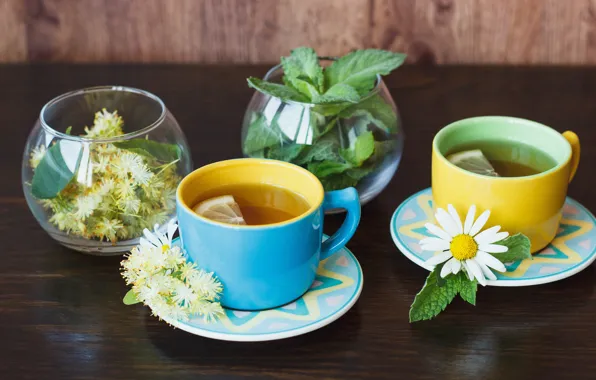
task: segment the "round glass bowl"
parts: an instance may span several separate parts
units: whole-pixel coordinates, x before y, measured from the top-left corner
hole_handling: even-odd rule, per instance
[[[82,252],[98,255],[111,255],[124,253],[136,246],[144,228],[153,229],[155,224],[163,226],[175,216],[175,196],[178,183],[193,168],[186,139],[174,117],[156,95],[138,89],[116,86],[106,86],[83,89],[67,93],[52,100],[42,108],[39,118],[29,136],[24,151],[22,165],[22,185],[27,202],[36,219],[49,235],[66,247]]]
[[[359,191],[361,204],[365,204],[376,196],[387,186],[397,169],[402,155],[404,137],[397,108],[388,90],[379,76],[375,88],[357,104],[345,103],[321,105],[284,100],[256,91],[251,99],[244,116],[242,132],[242,148],[245,156],[273,159],[294,163],[307,169],[319,178],[327,191],[336,190],[353,186]],[[279,64],[267,73],[263,80],[282,84],[283,68]],[[322,63],[328,62],[332,59],[321,58]]]

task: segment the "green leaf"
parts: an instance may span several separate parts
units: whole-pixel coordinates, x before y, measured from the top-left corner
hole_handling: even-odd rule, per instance
[[[313,85],[314,90],[318,93],[323,91],[323,82],[324,80],[323,71],[319,63],[318,57],[316,53],[312,48],[306,47],[300,47],[291,51],[290,57],[282,57],[281,61],[284,72],[284,75],[299,91],[301,86],[294,82],[297,80]]]
[[[339,83],[348,84],[357,90],[360,95],[366,95],[374,86],[376,81],[377,75],[386,75],[399,66],[404,62],[406,55],[382,50],[370,49],[358,50],[344,56],[339,59],[326,68],[324,73],[326,88],[330,88]]]
[[[170,162],[179,159],[181,156],[181,150],[178,145],[174,144],[161,143],[159,142],[143,138],[127,140],[112,143],[118,148],[130,151],[137,154],[163,162]]]
[[[324,116],[336,116],[345,109],[354,104],[352,103],[347,102],[343,103],[339,103],[319,104],[315,104],[312,110]]]
[[[339,152],[343,158],[354,166],[358,167],[373,154],[375,147],[375,141],[373,135],[373,133],[369,131],[362,134],[356,138],[352,145],[349,149],[343,149]]]
[[[347,175],[342,173],[343,174],[334,174],[320,179],[320,180],[324,187],[325,191],[330,191],[339,190],[350,187],[356,186],[358,180],[354,179]]]
[[[309,102],[309,98],[303,94],[299,92],[293,88],[280,84],[268,82],[255,77],[251,77],[247,79],[249,86],[263,93],[280,99],[283,101],[288,101]]]
[[[270,125],[264,115],[258,114],[250,124],[243,144],[243,152],[247,155],[251,156],[257,152],[269,147],[282,145],[284,139],[275,121]]]
[[[289,162],[295,159],[300,153],[304,149],[305,145],[295,144],[289,143],[291,144],[286,144],[282,145],[274,146],[269,149],[267,153],[267,158],[272,159]]]
[[[379,128],[389,133],[396,132],[398,123],[396,110],[379,95],[374,95],[364,99],[359,103],[351,106],[341,111],[339,115],[342,118],[362,117],[374,124]]]
[[[83,151],[82,145],[76,142],[65,140],[61,140],[51,146],[35,169],[32,181],[32,194],[39,199],[48,199],[56,197],[71,181],[78,169]]]
[[[293,162],[299,165],[307,164],[312,161],[324,161],[328,160],[333,161],[337,161],[341,160],[339,153],[340,144],[337,135],[334,133],[330,133],[315,141],[313,145],[305,147],[305,148],[301,153]]]
[[[442,269],[446,262],[445,262],[438,264],[436,267],[436,273],[439,274],[435,276],[436,278],[436,280],[437,286],[442,287],[445,285],[446,281],[446,279],[440,276],[440,273]]]
[[[319,178],[323,178],[333,174],[341,173],[345,171],[351,167],[351,165],[347,163],[343,163],[335,161],[323,161],[321,162],[313,162],[309,163],[307,167],[309,171]]]
[[[65,132],[65,134],[69,135],[71,134],[72,126],[71,126],[67,127],[67,128]]]
[[[477,280],[470,281],[466,274],[461,270],[457,275],[459,282],[459,294],[462,299],[470,304],[474,305],[476,304]]]
[[[342,103],[347,102],[352,103],[356,103],[360,100],[360,96],[356,90],[349,85],[342,83],[338,83],[332,87],[322,95],[316,95],[312,98],[312,102],[316,104],[333,103]]]
[[[495,243],[496,244],[503,245],[508,247],[508,251],[503,253],[493,253],[492,255],[500,261],[506,263],[513,262],[526,259],[532,259],[530,251],[531,245],[530,240],[524,235],[519,233],[512,236],[510,236],[500,241]]]
[[[126,294],[123,299],[123,303],[126,305],[131,305],[136,304],[141,302],[142,301],[138,300],[136,295],[132,288]]]
[[[436,266],[426,279],[425,284],[421,290],[416,296],[409,313],[409,320],[412,322],[431,319],[444,310],[457,294],[459,289],[458,285],[459,281],[453,281],[449,276],[443,287],[438,287],[436,277],[439,276]]]
[[[364,167],[352,168],[346,171],[346,174],[352,178],[358,181],[365,177],[369,174],[375,169],[371,167],[366,167],[362,166]]]

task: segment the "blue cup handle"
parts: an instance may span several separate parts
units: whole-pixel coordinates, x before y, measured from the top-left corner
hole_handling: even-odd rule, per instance
[[[345,246],[347,242],[351,239],[356,230],[360,220],[361,212],[359,197],[357,190],[352,187],[344,189],[325,193],[325,198],[322,207],[324,211],[337,208],[342,208],[346,210],[347,214],[343,223],[336,233],[322,243],[320,260],[327,258],[340,249]]]

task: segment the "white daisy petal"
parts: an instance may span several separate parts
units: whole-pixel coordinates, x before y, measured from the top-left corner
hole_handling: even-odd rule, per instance
[[[490,280],[497,280],[497,278],[495,274],[483,263],[478,260],[476,260],[477,263],[481,269],[485,277]]]
[[[459,215],[453,205],[449,204],[448,207],[448,211],[452,218],[457,228],[458,234],[462,234],[463,232],[463,227]]]
[[[452,272],[452,263],[454,259],[451,259],[444,264],[441,270],[440,275],[441,278],[445,278],[446,276]]]
[[[446,261],[453,256],[451,254],[448,250],[447,252],[443,252],[436,255],[435,255],[424,262],[425,266],[435,266]]]
[[[499,226],[493,226],[479,233],[475,236],[474,235],[474,240],[479,244],[488,244],[493,243],[497,240],[493,240],[493,239],[497,234],[501,227]]]
[[[486,279],[484,276],[480,267],[474,260],[475,259],[467,259],[466,263],[473,276],[477,279],[480,284],[484,286],[486,285]]]
[[[478,251],[476,256],[477,260],[478,261],[499,272],[506,272],[506,268],[503,263],[493,256],[486,252],[482,251]]]
[[[447,211],[443,209],[439,208],[436,213],[435,217],[442,228],[452,237],[458,235],[458,230],[457,226]]]
[[[462,261],[461,264],[464,271],[468,276],[469,280],[472,281],[474,277],[467,264],[465,264],[467,263]]]
[[[490,215],[490,210],[485,210],[478,218],[474,223],[469,232],[469,235],[474,236],[480,231],[487,221]]]
[[[173,238],[174,234],[176,231],[178,226],[174,220],[173,220],[169,222],[167,228],[167,236],[169,245],[173,244],[172,243]]]
[[[451,267],[452,271],[453,274],[457,274],[460,271],[462,267],[462,263],[458,260],[454,258],[450,261],[453,261],[453,263]]]
[[[420,244],[423,250],[434,251],[441,251],[448,250],[450,246],[449,242],[442,239],[431,237],[420,240]]]
[[[475,241],[480,245],[485,244],[490,244],[498,242],[504,239],[509,236],[508,232],[502,231],[504,232],[497,232],[500,226],[495,226],[481,232],[474,237]]]
[[[425,223],[425,227],[429,232],[438,237],[448,241],[451,241],[452,237],[446,232],[437,226],[433,224],[429,223]]]
[[[156,247],[161,247],[162,244],[161,243],[157,236],[155,235],[147,229],[145,228],[143,231],[145,238]]]
[[[484,251],[488,253],[501,253],[506,252],[508,251],[508,247],[502,245],[494,244],[480,244],[478,248],[480,250]]]
[[[147,248],[152,248],[155,246],[152,244],[146,239],[142,237],[141,237],[139,241],[139,243],[142,247]]]
[[[471,228],[472,228],[476,211],[476,206],[472,205],[469,209],[466,217],[463,229],[463,233],[465,234],[469,234]]]

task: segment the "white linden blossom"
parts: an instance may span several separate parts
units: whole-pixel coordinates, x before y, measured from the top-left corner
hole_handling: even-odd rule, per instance
[[[76,203],[76,210],[74,214],[78,219],[84,220],[92,215],[93,211],[98,207],[101,200],[98,196],[87,195],[89,196],[84,196],[77,198]]]
[[[506,272],[505,265],[490,253],[501,253],[509,250],[506,246],[495,244],[508,236],[508,232],[499,232],[501,226],[495,226],[480,232],[490,216],[490,211],[486,210],[474,221],[476,210],[475,204],[470,207],[463,225],[457,211],[450,203],[447,211],[438,207],[435,217],[441,227],[429,223],[425,224],[426,229],[435,236],[420,240],[421,249],[429,251],[442,251],[424,262],[426,266],[434,266],[444,263],[440,273],[443,278],[452,273],[457,274],[461,269],[465,272],[470,280],[476,279],[481,285],[486,285],[486,279],[497,280],[491,269],[501,272]]]
[[[217,300],[222,291],[222,285],[212,274],[197,268],[195,264],[188,262],[180,247],[172,245],[172,240],[177,228],[176,222],[170,222],[166,227],[166,234],[159,233],[159,228],[156,224],[153,232],[145,229],[139,245],[134,248],[122,263],[123,270],[122,275],[128,284],[132,284],[132,292],[138,301],[142,302],[151,308],[153,315],[163,318],[187,321],[194,314],[201,316],[207,321],[214,320],[223,314],[223,309]]]
[[[46,151],[46,147],[44,145],[40,145],[40,146],[33,148],[30,155],[30,166],[34,169],[37,167],[45,155]]]
[[[172,161],[163,161],[149,155],[143,156],[126,149],[118,148],[114,144],[97,141],[90,145],[89,159],[92,176],[84,185],[72,180],[55,198],[39,200],[43,207],[48,210],[50,223],[57,228],[74,236],[111,242],[115,244],[120,240],[141,237],[143,229],[150,228],[156,223],[163,224],[170,220],[175,212],[175,191],[181,179],[176,164],[180,159],[172,157]],[[123,135],[123,121],[116,111],[110,113],[106,109],[96,113],[94,126],[85,128],[84,138],[92,138],[118,137]],[[29,163],[35,173],[48,150],[43,144],[32,148],[29,154]]]

